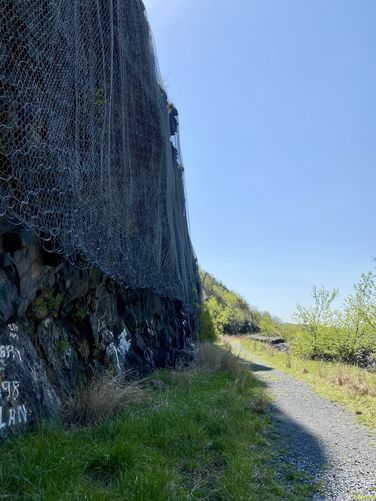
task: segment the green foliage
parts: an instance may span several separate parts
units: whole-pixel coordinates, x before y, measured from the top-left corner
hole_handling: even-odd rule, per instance
[[[200,326],[199,337],[200,341],[214,341],[218,338],[216,332],[211,316],[207,307],[204,303],[201,308],[200,319]]]
[[[46,317],[50,314],[56,313],[60,307],[64,299],[64,293],[58,293],[54,296],[54,291],[51,289],[44,289],[41,294],[42,295],[37,296],[32,305],[32,307],[37,317],[42,318]]]
[[[354,285],[354,293],[345,299],[343,308],[339,310],[333,309],[333,303],[338,296],[338,290],[329,291],[321,287],[320,289],[314,288],[312,293],[313,305],[309,307],[298,305],[295,317],[299,326],[299,331],[294,334],[293,341],[293,348],[296,353],[311,358],[323,358],[361,364],[361,359],[372,354],[376,355],[376,275],[370,272],[362,275],[360,281]]]
[[[350,350],[357,351],[362,349],[372,351],[376,353],[376,275],[371,272],[362,275],[360,281],[354,285],[354,293],[345,300],[345,306],[344,311],[340,318],[340,325],[345,337]]]
[[[281,321],[277,317],[273,317],[269,312],[266,311],[259,314],[259,322],[258,322],[261,334],[270,337],[274,337],[283,336],[283,325]]]
[[[300,326],[294,323],[293,323],[284,322],[279,324],[279,334],[284,340],[288,342],[292,342],[298,333],[301,331]]]
[[[332,325],[335,318],[336,314],[332,309],[332,305],[334,301],[338,296],[338,290],[336,289],[330,291],[322,287],[319,289],[315,286],[312,292],[313,306],[307,308],[298,304],[295,318],[302,327],[311,336],[315,339],[318,337],[320,329],[324,326]]]
[[[78,322],[82,321],[86,316],[88,313],[86,309],[80,306],[73,311],[72,316],[73,319]]]
[[[295,318],[301,328],[301,332],[297,336],[294,345],[295,351],[301,354],[314,358],[322,356],[333,357],[335,352],[335,346],[333,343],[333,337],[336,338],[335,331],[335,320],[338,315],[332,308],[333,303],[338,296],[338,290],[327,290],[323,287],[319,288],[314,287],[312,292],[313,306],[307,307],[298,304]]]
[[[58,500],[160,500],[212,499],[231,500],[297,500],[311,498],[311,485],[290,472],[286,472],[276,456],[268,416],[254,409],[254,402],[258,402],[264,390],[259,382],[247,371],[241,379],[225,370],[208,373],[195,370],[182,372],[161,371],[155,377],[164,383],[162,388],[149,389],[147,398],[144,403],[128,409],[117,418],[95,427],[65,430],[59,427],[45,427],[34,433],[14,438],[2,444],[0,455],[1,472],[0,497],[5,499]]]
[[[216,335],[231,334],[242,334],[252,332],[257,332],[259,329],[258,325],[259,313],[255,310],[251,309],[247,302],[240,296],[226,287],[211,275],[200,269],[200,276],[202,284],[203,294],[203,299],[205,310],[209,313]]]
[[[69,345],[68,340],[64,337],[60,339],[59,338],[58,344],[58,348],[61,352],[65,352],[68,349]]]

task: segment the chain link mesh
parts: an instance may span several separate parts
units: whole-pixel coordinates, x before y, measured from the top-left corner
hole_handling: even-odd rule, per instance
[[[175,108],[168,104],[158,71],[149,27],[142,0],[0,0],[0,214],[29,227],[44,241],[49,250],[64,254],[74,262],[97,267],[120,283],[133,288],[149,288],[161,294],[191,304],[196,300],[198,286],[196,261],[189,236],[185,203],[183,171],[179,147],[178,117]]]

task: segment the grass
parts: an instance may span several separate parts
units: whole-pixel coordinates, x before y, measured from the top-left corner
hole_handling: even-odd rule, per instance
[[[376,429],[376,374],[357,367],[341,363],[302,359],[293,354],[279,352],[269,345],[251,340],[236,338],[232,342],[239,342],[243,348],[261,358],[275,368],[302,381],[308,382],[317,393],[333,401],[344,405],[356,414],[360,422]]]
[[[74,425],[79,425],[98,424],[110,418],[126,407],[140,403],[144,400],[145,394],[139,381],[127,380],[127,374],[121,376],[108,373],[101,377],[92,380],[91,383],[81,386],[72,397],[66,401],[63,410],[64,420],[67,424]]]
[[[142,382],[143,399],[137,388],[137,398],[113,418],[96,425],[73,429],[62,426],[43,427],[35,432],[6,441],[0,446],[0,498],[36,500],[176,500],[302,500],[312,495],[312,485],[289,467],[279,465],[275,456],[272,430],[265,408],[266,401],[262,384],[245,369],[233,355],[212,345],[205,344],[201,349],[195,369],[160,372]]]

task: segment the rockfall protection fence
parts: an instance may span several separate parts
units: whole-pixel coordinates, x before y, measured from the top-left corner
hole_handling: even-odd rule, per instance
[[[183,174],[178,137],[178,118],[175,108],[168,102],[158,71],[149,27],[142,0],[0,0],[0,215],[24,224],[38,235],[49,250],[64,254],[75,263],[96,266],[120,283],[133,288],[149,288],[161,294],[193,305],[199,292],[196,262],[188,231]]]

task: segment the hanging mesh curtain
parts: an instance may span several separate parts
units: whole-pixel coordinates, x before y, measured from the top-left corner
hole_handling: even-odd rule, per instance
[[[189,238],[185,200],[183,174],[178,137],[178,120],[175,108],[169,104],[158,73],[151,35],[143,4],[140,0],[0,0],[0,215],[24,224],[35,232],[51,251],[62,253],[74,262],[97,267],[120,283],[133,288],[148,288],[168,297],[179,299],[188,305],[196,301],[198,284],[196,261]]]

